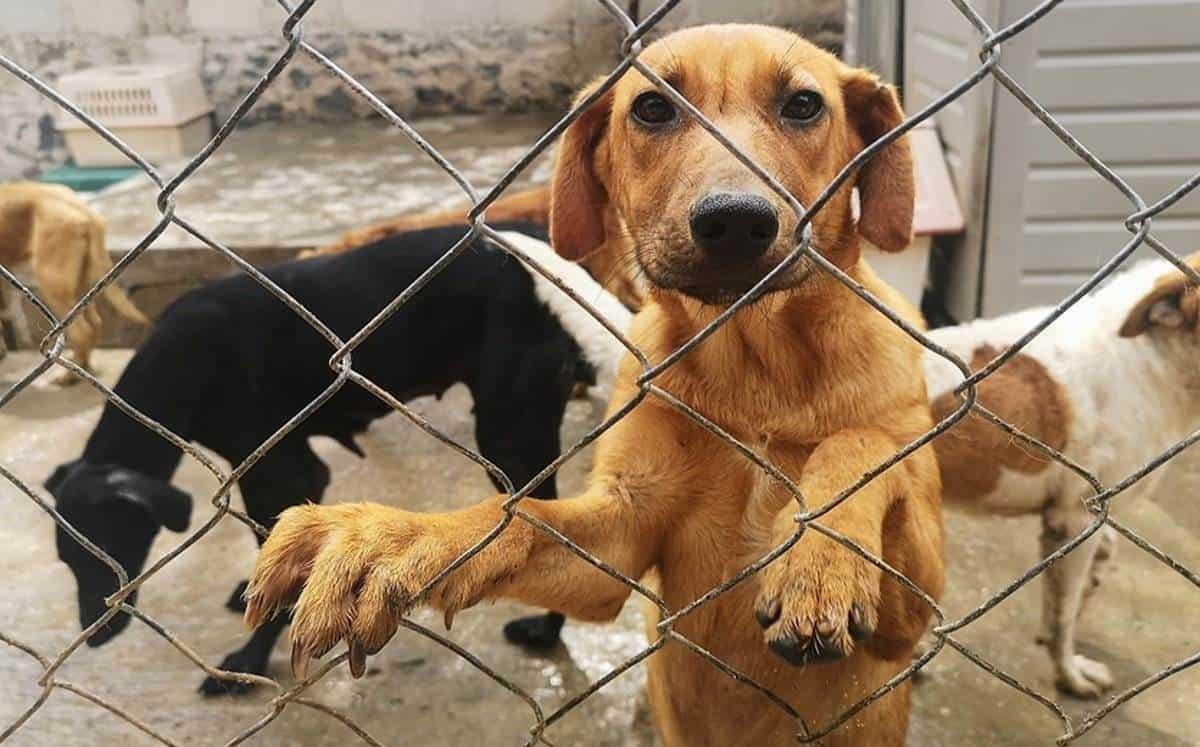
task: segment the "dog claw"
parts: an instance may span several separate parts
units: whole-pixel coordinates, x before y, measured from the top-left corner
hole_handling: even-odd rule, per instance
[[[757,621],[762,628],[767,628],[777,621],[781,613],[782,605],[778,598],[773,599],[764,606],[757,607],[755,611],[755,616]]]
[[[503,626],[503,634],[506,640],[512,643],[537,650],[544,650],[552,648],[560,642],[560,634],[565,618],[559,613],[548,613],[544,615],[531,616],[510,621]]]
[[[833,661],[843,658],[848,654],[835,643],[832,637],[823,635],[814,629],[810,634],[799,635],[788,633],[769,642],[769,648],[777,655],[794,666],[805,666],[809,664]]]
[[[226,608],[234,612],[245,613],[247,608],[247,593],[248,581],[242,580],[235,588],[226,603]]]
[[[349,662],[351,674],[354,679],[359,679],[365,674],[366,668],[366,653],[362,644],[357,639],[351,639],[349,646]]]
[[[867,615],[859,604],[855,603],[852,607],[848,622],[848,631],[852,639],[857,642],[861,642],[871,637],[874,632],[873,628],[868,622]]]
[[[455,616],[455,610],[448,608],[444,612],[443,622],[446,631],[452,630],[453,620]]]
[[[786,634],[769,642],[769,648],[777,655],[794,666],[802,666],[808,663],[808,656],[805,650],[801,645],[798,638],[790,634]]]
[[[291,654],[291,666],[294,678],[302,680],[306,678],[310,661],[313,657],[302,646],[297,643],[293,643]]]

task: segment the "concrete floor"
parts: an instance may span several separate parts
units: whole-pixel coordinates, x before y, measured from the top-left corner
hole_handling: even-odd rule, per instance
[[[313,698],[346,711],[384,744],[438,745],[519,744],[533,720],[529,708],[452,653],[416,635],[401,633],[373,662],[369,677],[354,682],[344,669],[333,672],[309,692]],[[78,650],[59,677],[81,684],[142,718],[180,744],[222,744],[268,712],[270,693],[260,691],[239,699],[203,699],[195,690],[203,676],[187,659],[136,621],[124,634],[103,648]],[[1195,651],[1200,643],[1200,592],[1125,542],[1115,568],[1096,597],[1079,633],[1086,653],[1109,661],[1122,688]],[[465,505],[491,490],[482,472],[411,427],[402,417],[380,420],[362,441],[369,458],[360,460],[328,441],[317,445],[335,473],[326,501],[377,500],[425,509]],[[1058,733],[1058,723],[1046,710],[947,649],[928,668],[930,675],[916,688],[911,745],[1047,745]],[[629,604],[618,622],[607,626],[568,624],[564,645],[547,656],[531,655],[504,644],[500,624],[520,611],[515,605],[499,604],[460,614],[451,637],[536,696],[543,708],[550,710],[644,646],[638,604]],[[73,579],[55,557],[50,520],[8,483],[0,485],[0,574],[7,580],[0,601],[0,629],[52,655],[77,633]],[[254,547],[249,531],[230,518],[146,585],[140,605],[214,664],[247,635],[239,619],[222,605],[252,563]],[[69,390],[32,389],[0,410],[0,463],[37,486],[56,464],[78,455],[102,405],[100,395],[83,385]],[[1034,563],[1038,528],[1033,520],[983,520],[949,515],[950,576],[944,604],[951,616],[961,615]],[[1200,668],[1170,678],[1115,712],[1078,743],[1086,745],[1187,745],[1200,743]],[[962,638],[995,664],[1044,693],[1054,695],[1047,658],[1033,642],[1039,591],[1037,581],[963,631]],[[557,745],[621,745],[654,743],[638,714],[643,671],[636,669],[618,678],[549,730],[547,737]],[[1185,564],[1200,568],[1200,512],[1195,509],[1200,463],[1192,454],[1157,501],[1122,508],[1125,519]],[[103,710],[61,690],[8,743],[19,746],[153,743]],[[341,745],[354,737],[339,723],[310,709],[292,707],[256,738],[256,743],[274,745]],[[0,725],[6,725],[36,698],[39,668],[28,656],[0,644]],[[422,400],[419,408],[439,427],[470,444],[469,397],[456,387],[442,401]],[[203,468],[186,461],[175,482],[198,497],[193,527],[213,511],[203,498],[216,484]],[[0,363],[0,388],[7,387],[36,362],[30,353],[13,353]],[[587,404],[574,404],[563,436],[575,439],[594,422]],[[96,362],[105,381],[115,380],[129,353],[103,350]],[[587,454],[566,467],[561,490],[568,495],[580,484]],[[270,674],[289,683],[286,646],[279,645]],[[1056,696],[1076,720],[1096,705]],[[180,536],[163,533],[151,556],[166,552]],[[417,618],[440,631],[438,617],[422,611]]]

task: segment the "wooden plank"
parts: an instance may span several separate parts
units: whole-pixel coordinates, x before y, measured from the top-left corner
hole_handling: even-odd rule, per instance
[[[931,125],[922,124],[909,135],[914,158],[916,178],[916,201],[913,227],[915,235],[937,235],[962,232],[964,225],[964,220],[947,167],[937,132]]]

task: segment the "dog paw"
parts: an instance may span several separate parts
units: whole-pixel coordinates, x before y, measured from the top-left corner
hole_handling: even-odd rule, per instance
[[[73,371],[62,369],[51,377],[49,381],[50,386],[56,388],[65,388],[73,386],[82,380]]]
[[[209,675],[200,685],[199,692],[206,696],[231,695],[243,695],[249,693],[255,685],[230,679],[220,679]],[[265,661],[260,661],[261,657],[253,658],[242,651],[237,651],[228,655],[223,659],[218,668],[225,671],[252,674],[263,674],[265,670]]]
[[[793,665],[801,666],[815,662],[836,660],[852,653],[856,644],[870,638],[877,624],[880,592],[880,571],[862,558],[825,537],[811,532],[764,571],[755,610],[756,618],[765,631],[765,640],[772,651]]]
[[[291,630],[293,673],[302,679],[312,658],[319,658],[344,639],[349,646],[351,674],[357,678],[365,673],[366,657],[379,651],[391,638],[421,589],[479,538],[455,530],[455,522],[436,515],[414,514],[379,505],[352,504],[327,507],[313,505],[294,507],[284,512],[263,547],[248,585],[246,619],[253,628],[289,606],[294,606]],[[474,605],[508,569],[491,567],[485,550],[431,588],[425,601],[446,611],[447,625],[455,612]]]
[[[225,604],[226,608],[231,611],[239,613],[244,613],[246,609],[245,595],[248,585],[248,580],[243,580],[236,585],[231,595]]]
[[[1061,690],[1077,697],[1090,699],[1099,697],[1113,686],[1114,680],[1108,666],[1101,662],[1076,654],[1069,661],[1065,666],[1060,666],[1056,686]]]
[[[561,630],[564,622],[564,617],[558,613],[548,613],[543,615],[531,616],[517,619],[507,622],[503,629],[504,637],[511,643],[533,649],[540,650],[546,650],[554,647],[559,643]]]

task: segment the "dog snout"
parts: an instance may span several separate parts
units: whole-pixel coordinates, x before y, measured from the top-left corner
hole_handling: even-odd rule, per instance
[[[779,225],[776,211],[769,201],[761,196],[745,193],[722,193],[708,194],[693,205],[690,215],[690,228],[694,243],[708,254],[723,259],[753,259],[763,254],[773,243],[778,233]]]

